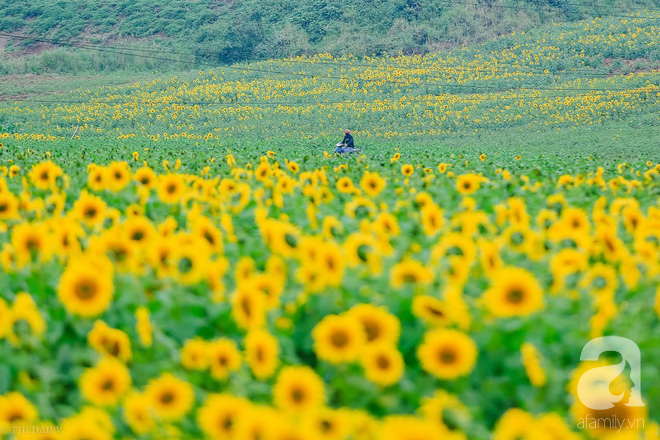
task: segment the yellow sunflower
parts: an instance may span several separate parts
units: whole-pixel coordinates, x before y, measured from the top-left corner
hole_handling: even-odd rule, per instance
[[[167,174],[159,177],[157,189],[159,199],[163,202],[169,204],[176,204],[180,202],[186,191],[186,185],[181,175],[177,174]]]
[[[207,344],[207,353],[212,377],[218,380],[226,380],[232,372],[237,371],[241,365],[241,356],[235,342],[226,338],[221,338]]]
[[[360,353],[366,342],[366,335],[359,321],[355,317],[347,316],[329,315],[316,325],[312,332],[312,336],[314,340],[314,350],[319,358],[335,364],[354,361],[359,357]]]
[[[131,182],[131,170],[129,166],[126,162],[121,161],[111,163],[107,168],[106,173],[107,187],[114,192],[118,192],[125,188]]]
[[[19,392],[10,392],[0,397],[0,429],[10,426],[20,426],[30,424],[36,421],[38,417],[38,412],[35,406]],[[11,431],[2,431],[6,433]]]
[[[273,438],[268,436],[273,432],[273,426],[281,419],[281,415],[273,408],[268,406],[255,405],[251,405],[237,418],[234,434],[235,439],[257,440],[271,438]]]
[[[209,438],[219,439],[226,438],[234,438],[237,422],[249,409],[249,402],[242,398],[226,394],[211,394],[207,398],[204,404],[199,410],[197,414],[198,425]]]
[[[232,295],[231,299],[232,305],[232,316],[237,325],[244,329],[253,329],[260,328],[266,323],[266,299],[261,291],[250,289],[242,284]]]
[[[58,177],[62,177],[63,173],[62,169],[51,161],[45,161],[33,166],[29,174],[30,179],[35,187],[41,190],[46,190],[54,187]]]
[[[386,343],[392,345],[398,344],[401,328],[399,320],[396,316],[388,312],[384,307],[380,307],[370,304],[360,304],[351,308],[345,315],[355,318],[361,325],[366,336],[366,344],[375,344]]]
[[[96,191],[101,191],[105,189],[107,185],[107,168],[100,166],[93,166],[89,171],[87,185],[91,190]]]
[[[86,191],[82,191],[78,199],[74,202],[72,211],[76,219],[77,219],[84,224],[90,227],[101,224],[105,219],[107,205],[101,198],[87,193]]]
[[[434,279],[431,270],[418,261],[410,260],[405,260],[395,265],[391,270],[390,281],[390,285],[395,288],[400,288],[407,284],[414,284],[418,283],[423,284],[429,283]]]
[[[546,381],[546,374],[541,365],[541,359],[540,354],[537,348],[529,342],[525,342],[521,347],[521,354],[523,365],[530,381],[535,387],[541,387],[545,385]]]
[[[263,330],[253,330],[247,334],[244,341],[246,361],[253,373],[258,379],[263,380],[269,378],[274,374],[279,362],[279,353],[280,355],[279,343],[275,337]]]
[[[178,420],[185,416],[190,410],[194,402],[194,394],[192,386],[187,382],[176,377],[169,373],[165,373],[149,382],[144,391],[148,402],[149,407],[153,408],[157,416],[165,420],[172,421]]]
[[[18,198],[8,191],[4,192],[0,191],[0,221],[12,220],[19,218],[19,202]]]
[[[140,168],[134,173],[133,178],[137,183],[149,189],[155,188],[157,184],[157,176],[155,172],[149,167],[144,167]]]
[[[393,415],[385,418],[382,425],[380,439],[385,440],[434,440],[446,438],[447,432],[434,423],[425,419],[421,419],[413,416],[401,415]]]
[[[350,420],[345,411],[323,407],[307,415],[303,422],[302,431],[307,431],[310,439],[325,440],[342,440],[347,438],[350,428]]]
[[[11,244],[14,250],[16,258],[16,263],[20,268],[31,262],[42,261],[48,261],[51,255],[52,244],[48,236],[48,231],[44,224],[38,223],[22,223],[15,226],[11,231]]]
[[[401,168],[401,172],[404,176],[408,177],[412,175],[414,172],[414,166],[410,164],[404,164]]]
[[[470,413],[468,408],[455,396],[444,390],[436,390],[432,397],[426,397],[422,399],[419,413],[426,419],[439,425],[443,431],[451,432],[452,435],[447,437],[453,440],[465,440],[466,436],[459,429],[469,426],[470,420]]]
[[[403,374],[405,365],[402,355],[395,347],[386,343],[375,344],[366,347],[360,357],[360,361],[365,373],[366,378],[375,383],[381,386],[389,386],[398,382]]]
[[[112,272],[108,267],[110,263],[83,261],[88,259],[82,259],[76,262],[70,262],[61,276],[57,290],[58,297],[66,309],[72,314],[87,317],[97,316],[105,311],[110,305],[113,297],[114,287]]]
[[[296,413],[305,412],[320,408],[325,402],[325,388],[322,379],[310,368],[306,366],[290,366],[282,369],[273,388],[273,399],[275,406],[285,411]]]
[[[451,322],[449,315],[450,311],[446,304],[440,299],[427,295],[419,295],[414,298],[412,304],[412,314],[421,319],[428,324],[441,326],[446,325]]]
[[[356,192],[357,190],[354,185],[352,181],[349,177],[345,176],[343,177],[342,177],[337,181],[336,186],[339,192],[348,194]]]
[[[464,333],[456,330],[444,329],[437,329],[426,332],[422,344],[418,347],[417,354],[424,370],[443,380],[453,380],[470,374],[476,363],[478,351],[476,345],[472,339]]]
[[[456,182],[456,188],[459,193],[463,195],[468,195],[472,194],[478,190],[482,181],[482,177],[475,174],[464,174],[457,177]]]
[[[132,356],[131,345],[129,336],[123,331],[109,327],[105,322],[99,320],[94,323],[94,326],[87,336],[89,345],[95,349],[101,355],[113,357],[123,362],[129,361]]]
[[[382,192],[386,185],[385,179],[375,172],[366,171],[363,175],[360,181],[360,186],[364,192],[366,194],[371,197],[376,197]]]
[[[122,363],[111,357],[108,357],[101,360],[95,367],[85,370],[80,379],[80,389],[82,394],[87,400],[96,405],[103,406],[116,406],[120,399],[128,390],[131,383],[131,379],[129,371]]]
[[[190,339],[185,342],[180,352],[181,362],[184,368],[191,370],[204,370],[208,368],[210,361],[208,353],[208,343],[197,336],[196,338]]]
[[[145,434],[155,429],[157,425],[153,415],[149,408],[149,403],[146,397],[142,394],[134,392],[128,395],[123,402],[123,418],[135,434]]]
[[[510,267],[506,267],[495,274],[491,288],[486,291],[482,297],[483,302],[487,308],[494,316],[504,318],[520,316],[527,316],[540,310],[544,307],[544,303],[543,290],[534,276],[528,271],[522,268]]]

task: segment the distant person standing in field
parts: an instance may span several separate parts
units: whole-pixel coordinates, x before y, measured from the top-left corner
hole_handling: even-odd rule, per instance
[[[334,153],[338,153],[340,154],[344,153],[348,153],[356,151],[354,144],[353,136],[351,134],[350,130],[346,129],[344,131],[345,135],[343,141],[339,144],[338,144],[336,149],[335,149]]]

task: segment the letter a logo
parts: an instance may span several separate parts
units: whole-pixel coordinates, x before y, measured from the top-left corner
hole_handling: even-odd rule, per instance
[[[631,395],[626,406],[633,407],[641,407],[645,406],[641,398],[641,353],[639,347],[632,341],[626,338],[615,336],[607,336],[592,340],[585,345],[581,354],[581,361],[597,361],[601,353],[610,351],[620,353],[624,359],[618,364],[592,368],[582,375],[578,381],[577,390],[578,397],[585,406],[594,410],[605,410],[614,407],[614,403],[620,402],[624,397],[625,392],[618,395],[611,394],[609,390],[610,385],[624,370],[627,362],[630,366],[631,370],[630,378],[632,382]]]

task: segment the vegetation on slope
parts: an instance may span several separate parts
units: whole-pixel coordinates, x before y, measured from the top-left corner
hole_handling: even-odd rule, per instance
[[[386,139],[469,134],[478,131],[508,130],[518,126],[530,131],[595,126],[614,120],[649,126],[657,125],[660,93],[657,57],[660,44],[660,24],[649,20],[624,20],[609,18],[558,26],[441,53],[383,58],[332,57],[324,55],[269,61],[169,75],[124,85],[82,89],[72,93],[26,100],[14,99],[0,106],[0,122],[19,140],[65,138],[76,136],[150,139],[189,139],[224,143],[265,138],[310,145],[336,136],[340,128],[352,128],[363,143]],[[611,59],[637,60],[617,67]]]
[[[499,35],[523,31],[554,22],[573,21],[596,16],[618,16],[641,13],[644,7],[655,9],[660,0],[591,0],[587,3],[576,0],[340,0],[330,2],[319,0],[238,0],[234,1],[200,0],[194,2],[177,0],[74,0],[54,2],[46,0],[17,0],[0,5],[0,32],[37,39],[0,39],[0,47],[9,55],[0,65],[0,73],[48,72],[68,72],[116,70],[180,69],[181,65],[160,59],[164,55],[158,54],[153,58],[131,56],[128,49],[177,50],[179,58],[217,64],[296,56],[315,53],[366,55],[421,54],[469,42],[484,41]],[[74,49],[53,43],[68,45],[101,44],[123,54]],[[154,56],[153,51],[140,54]]]

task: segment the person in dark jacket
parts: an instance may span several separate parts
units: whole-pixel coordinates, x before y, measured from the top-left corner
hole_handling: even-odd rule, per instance
[[[351,134],[350,130],[346,129],[344,131],[345,135],[343,140],[340,145],[335,149],[334,153],[340,153],[338,154],[346,153],[355,152],[354,140]]]

